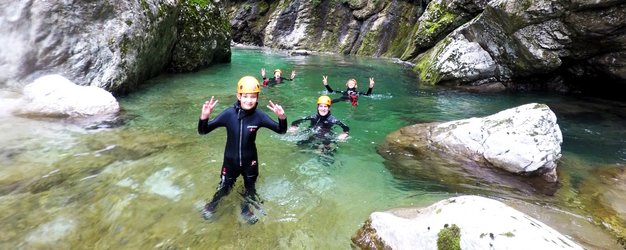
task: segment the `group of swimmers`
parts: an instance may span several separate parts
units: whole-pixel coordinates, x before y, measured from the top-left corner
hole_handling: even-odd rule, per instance
[[[227,136],[222,167],[220,173],[220,182],[212,200],[205,205],[202,214],[205,219],[212,219],[220,199],[229,194],[238,176],[242,175],[244,183],[243,201],[241,205],[241,216],[248,223],[253,224],[257,222],[258,218],[253,211],[253,207],[260,210],[260,200],[256,192],[255,184],[258,176],[258,156],[255,142],[257,129],[264,127],[280,134],[287,133],[287,118],[282,106],[269,101],[268,108],[278,116],[278,122],[271,119],[265,112],[257,109],[261,84],[254,76],[244,76],[237,82],[237,100],[232,107],[227,108],[214,118],[210,119],[211,114],[218,102],[213,96],[203,104],[197,128],[199,134],[206,134],[219,127],[226,127]],[[290,131],[296,131],[299,124],[306,121],[310,122],[309,129],[314,132],[315,137],[323,139],[322,149],[328,147],[328,139],[333,136],[332,127],[337,124],[344,130],[337,138],[344,141],[348,136],[349,127],[335,117],[330,114],[331,104],[342,101],[348,101],[355,107],[358,103],[358,95],[370,95],[374,86],[374,79],[369,77],[369,89],[365,93],[357,91],[357,82],[354,78],[347,81],[345,91],[335,91],[328,85],[327,76],[323,76],[323,84],[329,93],[340,92],[342,96],[332,101],[326,94],[317,98],[317,113],[292,121]],[[291,72],[290,78],[284,78],[280,69],[274,70],[274,77],[267,80],[265,69],[261,69],[262,83],[264,87],[281,83],[286,80],[292,81],[295,77],[295,71]]]

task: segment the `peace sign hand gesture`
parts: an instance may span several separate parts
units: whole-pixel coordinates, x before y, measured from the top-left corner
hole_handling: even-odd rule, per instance
[[[268,105],[266,106],[271,110],[277,115],[279,119],[283,120],[286,119],[286,116],[282,107],[281,105],[275,104],[270,100]]]
[[[265,68],[261,68],[261,75],[264,79],[266,75],[266,71]]]
[[[328,76],[323,76],[323,83],[324,85],[328,85],[327,80]]]
[[[209,118],[212,111],[218,102],[218,100],[215,100],[213,95],[210,100],[205,102],[202,107],[202,109],[200,119],[205,120]]]
[[[375,81],[374,83],[374,79],[375,78],[371,77],[369,79],[369,87],[372,88],[374,87]]]

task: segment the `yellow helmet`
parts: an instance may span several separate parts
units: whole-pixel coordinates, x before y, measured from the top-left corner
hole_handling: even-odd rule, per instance
[[[331,105],[331,100],[328,96],[322,95],[324,96],[320,96],[317,100],[317,104],[319,105],[320,104],[325,104],[329,106]]]
[[[245,93],[259,93],[260,91],[260,85],[258,81],[255,77],[251,76],[244,76],[238,81],[237,88],[237,92],[238,94]]]

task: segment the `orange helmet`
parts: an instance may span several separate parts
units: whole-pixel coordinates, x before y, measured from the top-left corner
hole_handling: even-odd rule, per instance
[[[320,104],[325,104],[329,106],[331,105],[331,100],[328,96],[322,95],[324,96],[320,96],[317,100],[317,104],[319,105]]]
[[[251,76],[244,76],[238,81],[237,88],[237,92],[238,94],[245,93],[259,93],[260,91],[260,85],[258,81],[255,77]]]

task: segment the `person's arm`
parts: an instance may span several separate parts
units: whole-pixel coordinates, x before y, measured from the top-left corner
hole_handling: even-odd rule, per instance
[[[326,89],[329,93],[334,93],[333,89],[329,86],[327,80],[328,76],[323,76],[323,81],[322,81]]]
[[[374,83],[374,78],[369,78],[370,83],[369,86],[368,90],[365,94],[361,93],[363,95],[367,95],[365,96],[371,95],[375,82]]]
[[[301,123],[305,121],[309,121],[312,120],[311,116],[306,116],[304,117],[303,117],[292,122],[291,125],[292,126],[297,126]]]
[[[347,138],[350,130],[348,126],[339,120],[335,118],[333,121],[333,124],[339,125],[343,130],[343,134],[342,132],[338,137],[338,139],[343,140]]]
[[[266,78],[266,72],[264,68],[262,68],[261,71],[262,79],[263,81],[262,86],[265,87],[266,87],[269,81],[270,80]]]
[[[337,103],[347,100],[349,100],[349,98],[346,99],[346,96],[344,95],[340,96],[342,97],[336,98],[331,100],[331,104]]]
[[[308,116],[304,117],[303,117],[292,122],[289,129],[289,132],[294,132],[298,130],[298,125],[303,122],[307,120],[310,120],[310,117]]]
[[[285,134],[287,131],[287,119],[283,109],[281,105],[275,104],[270,100],[268,105],[266,106],[275,113],[278,117],[278,123],[274,122],[269,116],[265,115],[264,120],[263,122],[265,127],[267,127],[277,133],[281,134]]]
[[[333,124],[338,125],[342,128],[344,133],[349,133],[350,128],[345,124],[339,120],[335,118],[332,121]]]

